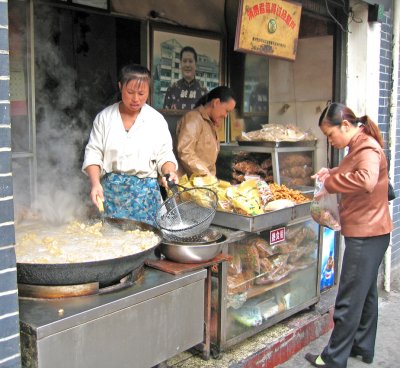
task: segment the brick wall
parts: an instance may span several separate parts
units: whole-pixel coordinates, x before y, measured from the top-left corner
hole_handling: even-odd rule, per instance
[[[0,368],[10,368],[21,367],[20,359],[19,330],[18,298],[17,291],[15,249],[14,251],[15,236],[13,222],[13,208],[11,164],[11,133],[9,93],[9,64],[8,41],[8,3],[4,0],[0,0]]]
[[[381,32],[380,70],[379,121],[378,119],[379,126],[383,133],[386,142],[390,139],[389,135],[390,103],[390,95],[392,87],[392,73],[393,67],[400,68],[400,65],[393,66],[393,57],[392,53],[393,41],[393,18],[392,20],[393,11],[385,13],[385,17],[382,23]],[[393,215],[394,227],[392,241],[392,268],[400,267],[400,197],[393,201]],[[400,87],[397,93],[397,113],[393,120],[396,125],[396,147],[389,147],[396,152],[395,161],[394,185],[397,195],[400,196],[399,185],[400,187],[400,153],[400,141],[399,137],[400,133]],[[391,157],[388,151],[386,156]]]

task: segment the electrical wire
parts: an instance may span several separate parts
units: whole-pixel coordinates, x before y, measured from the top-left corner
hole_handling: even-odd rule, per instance
[[[343,26],[331,12],[329,8],[328,1],[329,0],[325,0],[325,6],[328,14],[334,21],[339,27],[343,32],[348,32],[349,34],[349,30],[344,28]],[[343,9],[346,15],[348,15],[348,14],[345,9],[345,4],[344,0],[342,0],[343,5]]]
[[[348,11],[346,7],[346,2],[345,0],[341,0],[342,5],[341,6],[342,10],[349,20],[350,19],[347,25],[347,26],[353,22],[359,24],[363,22],[362,18],[356,17],[354,12],[351,7]],[[328,14],[341,29],[344,32],[351,33],[348,28],[348,26],[346,30],[343,26],[331,12],[329,8],[328,1],[329,0],[325,0],[325,6]],[[354,5],[353,6],[353,7],[363,3],[360,1]]]

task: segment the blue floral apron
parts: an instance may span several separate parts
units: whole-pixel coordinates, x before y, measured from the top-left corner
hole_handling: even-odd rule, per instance
[[[112,173],[103,176],[102,183],[105,199],[104,204],[106,216],[116,218],[125,218],[143,222],[156,226],[156,214],[159,207],[162,202],[162,199],[157,179],[153,178],[141,178],[131,175]]]

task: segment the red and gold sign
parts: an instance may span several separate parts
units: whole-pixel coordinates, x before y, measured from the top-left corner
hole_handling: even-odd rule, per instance
[[[300,20],[302,6],[298,3],[280,0],[261,1],[257,0],[241,0],[236,31],[235,46],[235,51],[249,52],[274,57],[295,60],[297,49]]]

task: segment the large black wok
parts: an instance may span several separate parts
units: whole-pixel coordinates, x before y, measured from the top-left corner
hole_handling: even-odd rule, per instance
[[[17,275],[18,283],[38,285],[74,285],[95,282],[99,282],[100,286],[107,286],[117,282],[125,276],[143,266],[145,259],[149,257],[153,254],[155,249],[160,243],[162,239],[162,234],[157,228],[145,223],[127,219],[120,219],[106,218],[105,221],[112,226],[116,226],[125,231],[130,230],[146,230],[151,231],[159,237],[159,242],[153,247],[141,252],[127,256],[122,257],[90,262],[74,263],[47,264],[17,263]]]

